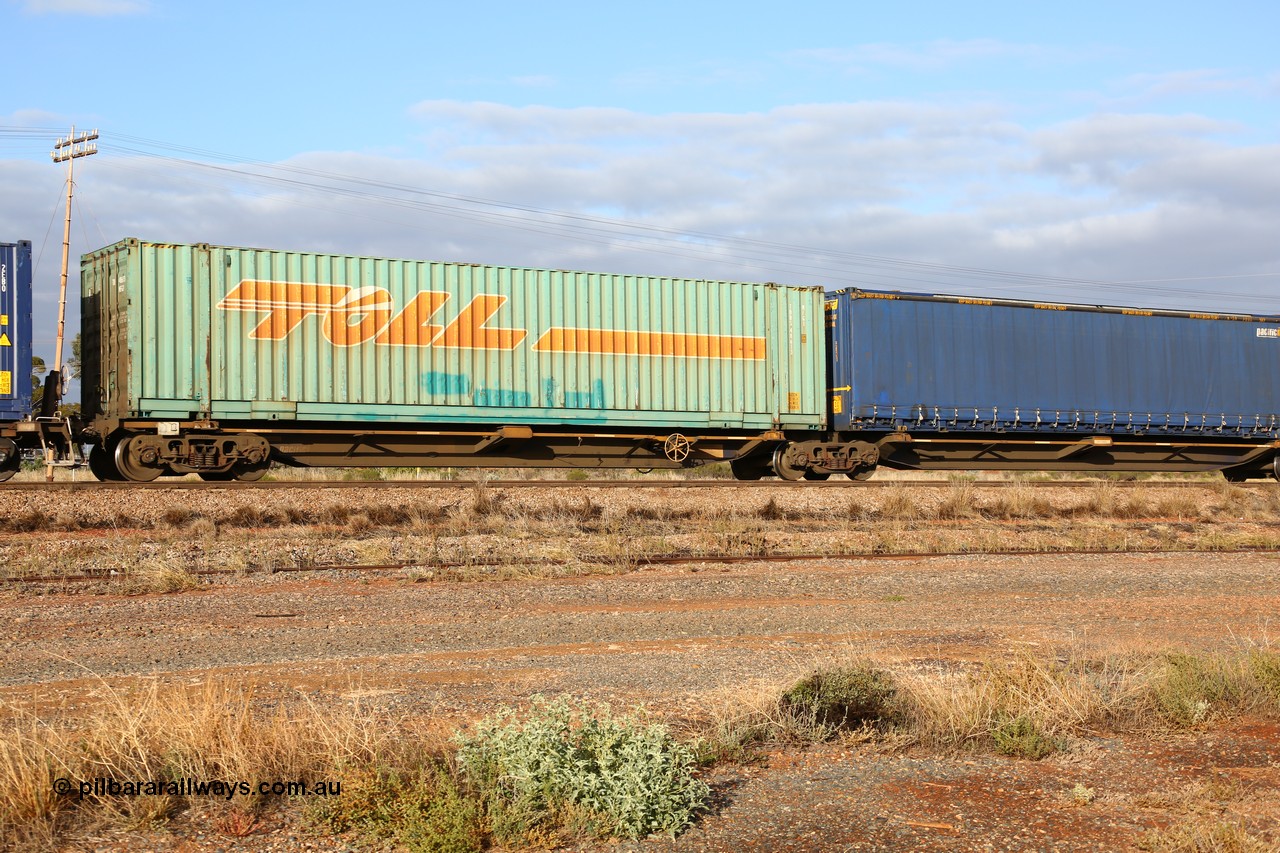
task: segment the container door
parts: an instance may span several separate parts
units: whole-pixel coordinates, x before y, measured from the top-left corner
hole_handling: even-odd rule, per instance
[[[101,409],[107,416],[124,418],[133,410],[133,402],[128,398],[130,353],[129,344],[129,279],[131,252],[125,250],[109,253],[101,261],[104,268],[100,273],[102,312],[99,317],[101,324],[101,361],[103,373],[100,394]]]

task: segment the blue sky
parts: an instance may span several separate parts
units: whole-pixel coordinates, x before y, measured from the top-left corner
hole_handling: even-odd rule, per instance
[[[1276,131],[1276,29],[1280,16],[1275,3],[1131,2],[1059,4],[1019,3],[802,3],[784,11],[780,4],[650,2],[641,6],[593,2],[345,3],[177,2],[173,0],[8,0],[10,68],[17,72],[11,107],[112,127],[128,134],[268,159],[292,156],[306,145],[357,151],[400,150],[422,131],[407,109],[419,101],[493,102],[512,106],[615,107],[650,114],[756,112],[787,105],[875,100],[969,101],[1017,106],[1032,122],[1049,123],[1093,109],[1184,111],[1250,124],[1241,133]]]
[[[75,254],[127,237],[525,265],[1099,302],[1280,314],[1280,5],[1262,2],[994,3],[513,3],[201,3],[172,0],[0,0],[0,30],[6,34],[0,112],[0,238],[36,241],[42,314],[56,278],[58,198],[65,175],[47,160],[52,140],[70,125],[101,129],[100,155],[78,162]]]

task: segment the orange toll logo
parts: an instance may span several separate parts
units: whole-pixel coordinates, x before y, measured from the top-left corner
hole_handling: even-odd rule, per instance
[[[490,328],[488,322],[507,300],[505,296],[478,293],[448,324],[433,322],[452,296],[442,291],[422,291],[398,314],[390,292],[383,288],[249,280],[243,280],[218,303],[219,310],[266,315],[247,336],[255,340],[284,340],[310,316],[320,316],[323,336],[333,345],[347,347],[372,342],[378,344],[504,350],[512,350],[528,335],[524,329]]]
[[[336,346],[347,347],[368,343],[401,346],[512,351],[528,337],[528,330],[489,325],[509,297],[497,294],[477,294],[449,320],[446,309],[453,294],[443,291],[421,291],[398,312],[392,295],[385,288],[251,280],[245,279],[232,289],[216,306],[223,311],[265,315],[248,334],[249,339],[279,341],[288,338],[308,317],[317,316],[325,339]],[[531,348],[537,352],[613,355],[668,356],[759,361],[766,358],[766,339],[759,337],[566,327],[547,328]]]

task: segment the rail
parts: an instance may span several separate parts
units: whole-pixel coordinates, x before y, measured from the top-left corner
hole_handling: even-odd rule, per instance
[[[777,479],[753,481],[722,479],[658,480],[510,480],[504,479],[301,481],[214,482],[194,481],[136,483],[128,482],[9,482],[0,484],[0,493],[16,491],[171,490],[269,490],[292,489],[313,490],[370,489],[450,489],[473,488],[482,483],[489,488],[650,489],[723,489],[727,488],[822,489],[950,488],[960,484],[980,489],[1023,488],[1089,488],[1106,485],[1118,488],[1221,488],[1228,485],[1225,480],[1122,480],[1100,479],[1015,481],[953,480],[900,480],[856,481],[834,478],[828,481],[786,481]],[[1272,480],[1229,484],[1241,488],[1275,488]]]

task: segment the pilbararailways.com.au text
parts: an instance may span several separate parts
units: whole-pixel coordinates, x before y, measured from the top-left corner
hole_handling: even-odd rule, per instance
[[[236,795],[247,796],[254,794],[280,796],[341,796],[341,781],[330,780],[306,781],[276,781],[251,783],[246,781],[182,779],[172,780],[121,780],[99,777],[93,779],[77,780],[60,777],[54,780],[54,792],[61,796],[75,795],[78,799],[112,797],[155,796],[206,796],[221,797],[229,800]]]

